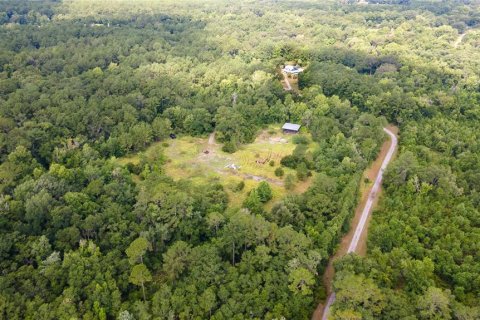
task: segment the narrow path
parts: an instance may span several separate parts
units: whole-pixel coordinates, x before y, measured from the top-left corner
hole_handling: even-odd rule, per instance
[[[354,252],[361,253],[366,252],[366,236],[370,214],[373,207],[378,199],[380,193],[380,189],[384,171],[395,153],[398,141],[396,136],[397,128],[391,127],[383,129],[390,137],[390,141],[386,141],[382,147],[379,155],[367,172],[367,175],[370,179],[375,181],[371,189],[364,190],[360,203],[357,207],[350,231],[343,237],[340,246],[335,255],[330,258],[328,265],[323,277],[323,281],[325,285],[328,297],[325,304],[320,303],[312,316],[312,320],[327,320],[329,309],[335,300],[335,294],[332,287],[334,272],[333,262],[338,258],[348,253]]]
[[[282,72],[284,79],[284,83],[283,81],[284,87],[284,89],[287,91],[291,91],[292,89],[290,82],[289,82],[287,74],[284,72]]]
[[[209,145],[216,145],[215,140],[215,132],[213,132],[209,135],[208,144]]]
[[[464,37],[466,36],[469,31],[470,30],[465,31],[464,33],[460,34],[456,40],[453,45],[454,48],[457,48],[459,44],[463,41]]]

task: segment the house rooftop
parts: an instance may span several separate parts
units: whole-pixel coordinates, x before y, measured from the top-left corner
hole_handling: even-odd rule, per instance
[[[289,73],[293,73],[297,74],[301,72],[303,72],[303,68],[298,67],[300,66],[286,65],[283,70],[284,72]]]
[[[295,131],[299,131],[299,130],[301,126],[302,125],[297,124],[287,123],[285,123],[282,128],[284,130]]]

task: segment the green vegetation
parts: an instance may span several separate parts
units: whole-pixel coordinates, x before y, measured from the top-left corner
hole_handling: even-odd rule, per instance
[[[282,167],[277,167],[279,168],[276,168],[274,172],[277,177],[282,177],[284,175],[284,171]]]
[[[478,319],[480,291],[480,97],[479,4],[462,1],[368,1],[376,5],[357,5],[355,1],[201,1],[113,0],[17,1],[0,1],[0,298],[0,319],[309,319],[323,290],[320,273],[349,225],[357,200],[363,171],[376,156],[385,137],[382,128],[388,121],[401,127],[399,156],[386,172],[384,196],[370,226],[367,258],[350,254],[336,264],[334,317],[340,319]],[[298,80],[299,91],[284,91],[277,68],[289,61],[306,67]],[[286,137],[276,131],[284,121],[302,124],[301,135]],[[212,144],[206,137],[213,131],[217,139]],[[234,163],[240,170],[225,168]]]

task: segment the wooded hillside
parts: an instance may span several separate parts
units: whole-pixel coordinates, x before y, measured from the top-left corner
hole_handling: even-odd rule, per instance
[[[110,0],[0,1],[0,319],[308,319],[325,294],[320,275],[349,223],[357,203],[362,173],[376,156],[385,137],[382,128],[389,122],[400,127],[400,152],[386,174],[383,196],[370,225],[367,258],[349,255],[336,264],[337,274],[334,285],[338,298],[332,309],[332,319],[478,319],[480,315],[480,85],[480,6],[472,1],[369,1],[370,5],[346,1],[232,1],[220,0],[190,1]],[[169,160],[163,152],[172,135],[205,137],[214,131],[225,151],[234,152],[253,141],[262,129],[286,122],[299,123],[308,134],[294,140],[295,151],[274,166],[296,170],[282,179],[286,185],[312,179],[305,194],[290,194],[273,204],[269,183],[263,182],[250,191],[242,206],[231,203],[244,186],[226,186],[216,179],[201,184],[168,176],[164,167]],[[279,68],[289,62],[306,68],[299,78],[300,93],[283,90]],[[122,164],[116,158],[138,155],[138,163]],[[157,142],[159,152],[146,156],[142,151]],[[314,151],[306,146],[314,140]]]

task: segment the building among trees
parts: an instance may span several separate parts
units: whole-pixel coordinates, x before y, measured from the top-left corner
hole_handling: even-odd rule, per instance
[[[303,68],[301,68],[297,65],[295,66],[291,65],[287,65],[283,68],[283,72],[284,72],[291,75],[297,75],[302,72],[303,72]]]
[[[282,128],[283,132],[286,133],[290,133],[295,134],[299,132],[301,125],[297,124],[287,123],[285,123]]]

